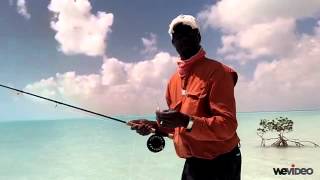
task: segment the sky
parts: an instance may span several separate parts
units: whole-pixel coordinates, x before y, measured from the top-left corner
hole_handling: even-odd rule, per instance
[[[106,1],[90,0],[52,0],[48,1],[32,0],[5,0],[0,2],[0,83],[9,86],[108,115],[145,114],[152,114],[158,106],[162,109],[166,108],[164,96],[167,81],[176,69],[176,61],[179,57],[171,44],[168,28],[170,21],[180,14],[189,14],[195,16],[199,22],[202,39],[201,43],[209,58],[217,60],[234,68],[240,77],[235,92],[238,112],[267,111],[282,111],[296,109],[311,109],[320,108],[319,82],[320,72],[320,0],[303,1],[299,0],[266,1],[250,0],[226,0],[214,1],[210,0],[184,1],[136,1],[110,0]],[[86,116],[86,114],[65,107],[33,98],[0,88],[0,121],[69,118]]]

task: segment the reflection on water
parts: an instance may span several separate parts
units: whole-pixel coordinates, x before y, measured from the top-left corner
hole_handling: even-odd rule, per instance
[[[124,125],[116,122],[93,119],[77,120],[41,121],[15,122],[0,122],[0,179],[12,180],[63,179],[74,179],[78,180],[87,179],[93,180],[97,179],[118,180],[175,180],[180,178],[184,160],[176,157],[172,143],[167,139],[165,150],[156,154],[149,152],[146,146],[147,137],[139,136]],[[288,134],[288,137],[317,141],[319,134],[318,129],[320,125],[320,112],[288,112],[286,113],[238,113],[239,125],[238,133],[241,139],[243,161],[242,176],[243,180],[260,179],[320,179],[320,157],[319,148],[306,147],[302,148],[291,147],[287,148],[259,148],[260,140],[255,131],[261,118],[274,118],[280,116],[286,116],[294,121],[294,131]],[[290,168],[292,163],[297,167],[310,167],[314,169],[314,174],[310,176],[275,176],[272,168]]]

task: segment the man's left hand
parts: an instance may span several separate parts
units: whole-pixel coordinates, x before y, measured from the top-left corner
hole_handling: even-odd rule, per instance
[[[190,117],[187,115],[177,111],[173,110],[166,110],[162,111],[156,111],[156,116],[160,126],[162,127],[169,128],[183,127],[187,127],[187,126],[189,122]]]

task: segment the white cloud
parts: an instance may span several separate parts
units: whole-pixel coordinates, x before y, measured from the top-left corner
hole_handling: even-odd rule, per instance
[[[37,89],[43,89],[42,94],[44,96],[49,98],[56,97],[56,89],[57,91],[56,87],[57,85],[53,78],[51,77],[52,78],[44,79],[40,80],[39,82],[33,83],[32,88]],[[27,84],[26,89],[30,89],[32,87],[28,85]]]
[[[35,93],[53,98],[64,99],[69,102],[79,105],[85,108],[108,114],[130,114],[153,113],[158,103],[164,108],[165,107],[164,94],[167,81],[175,69],[175,58],[164,52],[159,52],[152,59],[138,62],[139,63],[125,63],[115,58],[105,58],[102,67],[101,72],[96,74],[78,75],[74,72],[69,72],[62,74],[56,74],[56,76],[33,83],[26,86],[25,90]]]
[[[157,52],[158,51],[157,44],[157,36],[155,34],[151,33],[150,32],[150,36],[149,38],[145,37],[144,37],[141,39],[143,44],[144,48],[141,52],[143,54],[153,54]]]
[[[9,5],[12,6],[14,5],[14,1],[13,0],[9,0]]]
[[[253,80],[240,80],[237,89],[237,97],[240,110],[250,111],[251,110],[278,110],[311,108],[320,106],[320,96],[318,92],[320,88],[319,80],[320,78],[320,58],[320,36],[309,36],[305,35],[298,44],[295,45],[294,51],[291,55],[269,62],[263,62],[259,63],[255,71]]]
[[[304,1],[296,0],[284,0],[280,1],[274,0],[267,1],[245,0],[222,0],[202,11],[198,15],[198,17],[206,27],[218,28],[222,30],[223,34],[222,39],[222,46],[218,51],[218,53],[225,55],[226,59],[233,60],[239,60],[243,65],[250,60],[255,60],[262,56],[269,55],[273,56],[278,55],[282,55],[291,50],[293,44],[295,44],[297,39],[296,30],[296,20],[307,18],[320,18],[320,0],[311,0],[306,3]]]
[[[31,18],[31,14],[28,12],[27,7],[27,2],[24,0],[17,0],[16,3],[17,12],[26,19],[27,19],[27,20]],[[9,4],[10,6],[14,6],[14,0],[9,0]]]
[[[96,16],[90,12],[92,8],[90,2],[87,0],[67,1],[55,0],[51,0],[51,1],[48,7],[49,10],[54,13],[54,17],[51,21],[51,28],[56,31],[55,39],[60,43],[59,50],[66,54],[84,54],[90,56],[103,56],[106,46],[107,33],[111,31],[111,26],[113,23],[113,14],[99,11]]]
[[[296,27],[294,19],[283,19],[279,18],[274,20],[269,23],[264,23],[256,24],[249,26],[245,29],[236,33],[232,34],[227,34],[222,36],[222,41],[223,45],[219,50],[218,48],[218,53],[225,55],[227,60],[236,60],[244,64],[250,60],[254,60],[262,56],[273,56],[284,55],[292,49],[298,38],[295,32]]]
[[[206,9],[200,12],[198,16],[203,22],[207,26],[221,28],[225,31],[230,32],[237,32],[241,31],[251,25],[270,22],[278,18],[288,19],[302,19],[308,17],[313,17],[315,18],[320,17],[320,0],[308,0],[307,2],[299,0],[280,0],[282,1],[274,0],[263,1],[251,0],[220,0],[217,4],[210,6]]]
[[[319,80],[320,78],[320,58],[320,36],[314,36],[304,35],[298,43],[294,45],[292,52],[286,56],[280,57],[270,62],[259,62],[254,72],[253,79],[241,76],[236,87],[236,97],[239,111],[279,110],[304,109],[320,108],[320,96],[318,92],[320,88]]]
[[[273,0],[267,1],[245,0],[222,0],[217,3],[200,12],[198,17],[206,27],[217,28],[221,30],[223,34],[221,38],[222,44],[218,51],[225,59],[235,60],[244,66],[252,61],[257,61],[257,66],[253,69],[254,73],[253,78],[241,76],[241,71],[238,86],[237,84],[236,91],[239,111],[272,110],[281,110],[303,108],[319,107],[320,97],[317,93],[320,87],[319,83],[320,75],[320,32],[319,23],[314,29],[314,33],[310,35],[302,34],[298,34],[296,24],[297,20],[303,21],[306,18],[320,19],[320,1],[316,0],[311,0],[307,2],[298,0],[285,0],[279,1]]]

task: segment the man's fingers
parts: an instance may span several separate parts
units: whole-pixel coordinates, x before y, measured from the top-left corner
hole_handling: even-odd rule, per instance
[[[151,129],[145,126],[143,126],[138,130],[136,131],[141,135],[147,135],[151,133]]]
[[[164,124],[169,123],[175,122],[177,118],[162,118],[160,119],[159,117],[158,121],[160,125],[164,125],[162,124],[166,123]]]
[[[151,121],[144,119],[140,119],[136,120],[132,120],[126,123],[130,126],[131,130],[134,130],[139,134],[144,136],[149,134],[153,132],[156,128],[157,124],[155,121]]]
[[[175,128],[177,126],[176,123],[168,121],[161,121],[163,122],[159,125],[162,127],[169,128]]]
[[[158,120],[169,119],[174,119],[179,117],[178,113],[174,112],[176,113],[159,113],[157,114],[157,118]]]
[[[142,123],[142,121],[140,120],[132,120],[128,122],[127,121],[127,125],[132,126],[134,126]]]
[[[131,128],[131,130],[135,130],[139,128],[138,127],[137,125],[132,125]]]
[[[170,124],[164,124],[160,127],[167,128],[174,128],[178,126],[171,124]]]
[[[132,128],[136,126],[138,124],[131,123],[133,122],[129,122],[126,124]]]
[[[174,113],[166,113],[160,112],[156,114],[157,118],[163,118],[170,117],[174,115]]]
[[[131,126],[132,131],[133,130],[136,130],[137,133],[144,136],[145,135],[147,135],[151,133],[152,132],[152,128],[151,125],[147,124],[135,124]]]
[[[161,116],[157,117],[157,119],[158,123],[162,126],[163,124],[167,124],[169,122],[170,123],[174,121],[175,121],[176,118],[174,117],[168,117]]]
[[[160,114],[167,115],[174,114],[178,112],[179,111],[171,110],[167,110],[160,112]]]
[[[154,126],[150,124],[147,124],[146,127],[147,129],[151,129],[155,127]]]

